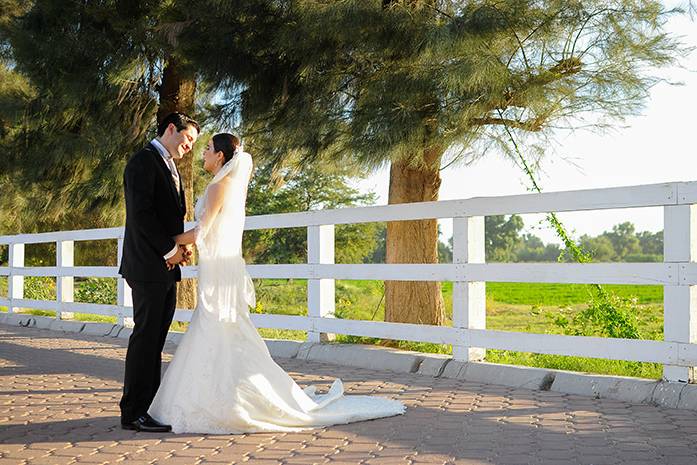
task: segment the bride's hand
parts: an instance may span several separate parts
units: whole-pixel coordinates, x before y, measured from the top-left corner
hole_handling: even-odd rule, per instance
[[[190,243],[185,245],[181,246],[183,250],[183,253],[184,259],[188,262],[192,261],[190,260],[193,255],[193,247]]]

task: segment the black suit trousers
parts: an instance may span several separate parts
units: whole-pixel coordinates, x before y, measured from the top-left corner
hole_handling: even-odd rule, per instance
[[[123,394],[120,404],[122,423],[129,423],[146,413],[160,385],[161,373],[161,355],[167,334],[174,315],[176,304],[176,282],[149,282],[126,280],[132,290],[134,319],[134,328],[129,340],[126,358]]]

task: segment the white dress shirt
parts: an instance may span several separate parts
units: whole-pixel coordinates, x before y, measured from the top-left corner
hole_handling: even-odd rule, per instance
[[[152,145],[156,148],[168,167],[174,179],[178,189],[179,189],[179,176],[177,171],[173,166],[174,164],[171,156],[167,149],[165,148],[157,138],[156,138],[151,141]],[[174,248],[163,257],[166,261],[167,260],[175,255],[178,249],[178,245],[175,244]]]

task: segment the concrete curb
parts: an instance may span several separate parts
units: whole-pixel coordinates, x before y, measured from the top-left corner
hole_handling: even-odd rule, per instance
[[[388,370],[400,372],[416,373],[424,358],[424,354],[397,350],[381,347],[364,345],[342,344],[315,344],[308,346],[303,344],[296,358],[356,367],[379,370]]]
[[[697,410],[697,385],[693,384],[685,384],[680,394],[677,406],[680,409]]]
[[[537,390],[548,390],[555,376],[555,372],[547,369],[482,362],[473,362],[469,363],[465,363],[457,378],[472,382],[498,384],[518,388]]]
[[[303,343],[299,341],[283,340],[273,340],[265,339],[265,342],[272,356],[282,358],[296,358]]]
[[[35,316],[23,314],[13,313],[6,313],[3,320],[3,324],[14,326],[19,326],[28,327],[33,325]]]
[[[310,350],[315,344],[313,343],[303,341],[299,341],[300,343],[297,354],[294,358],[302,359],[303,360],[307,360]],[[275,355],[272,351],[270,355],[275,356]],[[268,342],[270,340],[264,340]]]
[[[447,363],[451,360],[450,356],[443,354],[430,354],[424,356],[418,368],[417,373],[425,376],[438,377],[442,375],[443,370]]]
[[[656,387],[650,400],[653,404],[671,408],[677,408],[680,400],[681,394],[686,384],[682,383],[676,383],[658,382]]]
[[[582,395],[597,398],[607,398],[637,403],[646,403],[651,402],[654,392],[660,383],[656,381],[625,377],[582,374],[558,371],[550,390],[557,392]],[[675,383],[662,383],[666,385]]]
[[[56,330],[66,332],[71,332],[78,333],[82,332],[85,326],[85,322],[70,320],[54,320],[49,327],[50,330]]]
[[[294,358],[376,370],[386,370],[403,373],[414,373],[426,376],[460,379],[469,382],[485,384],[496,384],[516,388],[538,390],[550,390],[555,392],[585,396],[600,399],[609,399],[697,411],[697,384],[673,383],[636,378],[586,374],[539,368],[454,360],[448,355],[412,352],[376,346],[345,344],[322,344],[285,340],[265,340],[271,356],[281,358]],[[0,324],[82,333],[87,335],[128,339],[132,333],[132,328],[105,323],[58,320],[53,318],[2,312],[0,316]],[[184,333],[170,332],[167,337],[168,342],[178,345]]]
[[[453,379],[457,379],[464,370],[469,363],[457,360],[450,359],[444,363],[444,367],[441,368],[441,377]]]
[[[129,339],[133,331],[133,328],[121,326],[117,326],[113,332],[111,333],[111,337],[116,337],[122,339]],[[167,337],[170,337],[169,332]],[[118,327],[118,332],[117,330]]]
[[[95,336],[110,336],[114,329],[118,327],[117,325],[110,323],[103,323],[91,322],[85,324],[81,332],[84,334]]]
[[[33,327],[40,329],[51,329],[51,325],[55,319],[55,318],[44,316],[31,316],[32,321],[28,326]]]

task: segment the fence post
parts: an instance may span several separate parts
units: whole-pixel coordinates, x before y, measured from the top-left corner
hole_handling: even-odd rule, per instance
[[[676,275],[681,265],[687,262],[693,262],[697,257],[697,205],[664,206],[664,263],[673,263]],[[684,285],[680,282],[676,285],[664,285],[664,340],[668,342],[691,343],[697,343],[697,286]],[[694,380],[694,367],[664,365],[663,377],[668,381],[690,382]]]
[[[307,289],[308,309],[308,317],[316,317],[333,318],[335,313],[335,279],[308,279]],[[334,225],[314,225],[307,228],[307,239],[308,249],[307,254],[308,264],[333,264],[335,256],[334,251]],[[320,342],[333,339],[333,334],[308,331],[307,336],[307,342]]]
[[[117,324],[121,326],[126,326],[127,322],[132,327],[132,318],[123,317],[127,307],[133,307],[131,289],[128,285],[123,277],[119,276],[117,279],[117,305],[119,308],[119,314],[117,318]],[[123,238],[118,238],[117,245],[118,249],[117,254],[117,267],[120,266],[123,252]]]
[[[24,267],[25,245],[22,243],[9,243],[9,260],[10,274],[8,278],[8,297],[10,301],[8,312],[12,313],[19,311],[19,307],[14,306],[13,299],[20,299],[24,298],[24,276],[16,275],[15,267]]]
[[[74,302],[74,276],[59,276],[56,277],[56,299],[57,303],[56,316],[57,319],[72,319],[75,315],[71,312],[62,312],[63,302]],[[74,241],[56,241],[56,265],[60,272],[63,267],[74,267]]]
[[[453,285],[452,303],[453,311],[453,327],[457,328],[478,329],[486,329],[486,305],[485,282],[455,281]],[[483,216],[453,218],[453,264],[485,263],[485,232]],[[485,349],[470,346],[466,340],[461,343],[453,345],[453,358],[462,361],[481,361],[485,355]]]

